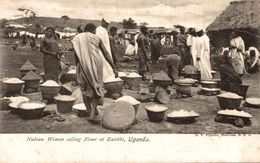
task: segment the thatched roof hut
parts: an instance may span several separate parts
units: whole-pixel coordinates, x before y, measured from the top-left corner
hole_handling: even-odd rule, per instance
[[[231,2],[229,6],[207,27],[207,30],[211,38],[211,42],[214,47],[218,48],[225,47],[229,46],[229,36],[232,31],[237,31],[242,38],[244,39],[246,47],[247,48],[250,46],[255,46],[259,48],[260,48],[260,0],[244,0],[240,1],[235,1]]]

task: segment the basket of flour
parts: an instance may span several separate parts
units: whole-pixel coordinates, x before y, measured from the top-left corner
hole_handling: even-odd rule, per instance
[[[54,95],[55,96],[59,93],[60,89],[61,86],[56,82],[52,80],[47,80],[47,81],[40,85],[42,96],[44,100],[52,100],[54,99]]]
[[[17,78],[9,78],[3,81],[3,87],[6,93],[16,94],[20,94],[22,89],[25,82]]]
[[[140,90],[140,84],[142,81],[142,77],[138,74],[134,72],[132,72],[126,76],[126,80],[125,87],[130,89],[136,91]]]
[[[57,106],[57,111],[61,113],[68,113],[72,111],[72,107],[74,103],[76,100],[77,99],[71,96],[65,95],[57,95],[59,96],[55,96],[54,98],[56,102]]]
[[[218,100],[220,108],[223,109],[238,109],[242,101],[243,97],[238,95],[234,93],[228,92],[224,93],[223,93],[219,95],[217,95]]]
[[[23,102],[18,105],[19,110],[20,114],[23,118],[30,119],[34,119],[42,117],[42,114],[46,106],[46,104],[42,102],[32,101],[28,102]]]
[[[124,82],[121,78],[117,77],[119,78],[115,78],[114,76],[111,76],[107,78],[104,82],[104,87],[107,91],[110,94],[117,93],[121,93],[123,88]]]

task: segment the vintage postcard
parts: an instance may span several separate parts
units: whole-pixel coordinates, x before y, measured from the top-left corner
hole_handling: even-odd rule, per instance
[[[0,29],[0,147],[1,154],[0,162],[173,162],[259,162],[260,140],[260,22],[260,0],[130,0],[126,1],[110,0],[8,0],[1,2]]]

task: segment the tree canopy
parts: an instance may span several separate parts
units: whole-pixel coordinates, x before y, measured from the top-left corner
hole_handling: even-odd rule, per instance
[[[122,23],[121,23],[125,29],[135,29],[137,27],[137,23],[135,22],[136,21],[131,18],[130,17],[127,21],[127,19],[123,19]]]
[[[64,15],[60,18],[63,19],[65,24],[66,24],[67,20],[71,19],[68,17],[70,16]]]

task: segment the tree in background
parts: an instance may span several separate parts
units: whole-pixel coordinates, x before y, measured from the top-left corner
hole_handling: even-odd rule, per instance
[[[122,24],[125,30],[126,29],[135,29],[137,27],[137,23],[131,18],[130,17],[127,21],[127,19],[123,19],[123,21],[119,24]]]
[[[25,18],[27,23],[30,19],[31,19],[36,17],[36,13],[30,9],[22,8],[20,8],[16,9],[24,14],[21,15],[23,19],[24,18]]]
[[[64,20],[64,24],[66,24],[67,20],[71,19],[66,15],[64,15],[60,18]]]
[[[146,22],[142,22],[138,24],[141,26],[145,26],[150,25]]]

